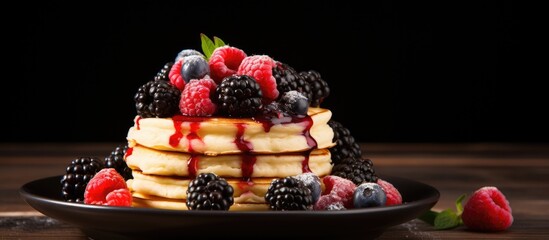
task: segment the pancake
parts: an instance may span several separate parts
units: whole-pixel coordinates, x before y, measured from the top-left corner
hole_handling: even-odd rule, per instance
[[[137,171],[132,172],[134,178],[127,181],[128,188],[135,194],[137,193],[142,195],[153,196],[170,199],[186,199],[186,193],[190,180],[191,179],[186,178],[168,177],[164,176],[148,175],[143,174]],[[233,196],[236,203],[265,203],[264,196],[273,178],[254,178],[248,181],[245,181],[241,178],[226,178],[227,182],[233,187],[234,192]]]
[[[188,210],[186,205],[185,200],[177,199],[170,199],[153,196],[149,196],[141,194],[133,194],[133,200],[132,207],[155,208],[159,209],[182,210]],[[230,207],[229,211],[264,211],[269,209],[268,205],[263,203],[235,203]]]
[[[181,152],[159,151],[138,145],[133,147],[130,154],[126,155],[126,162],[129,167],[135,170],[138,170],[145,174],[169,176],[184,176],[195,175],[201,173],[214,173],[222,177],[281,177],[297,175],[308,170],[320,176],[328,175],[332,169],[330,153],[329,149],[316,149],[310,152],[286,154],[273,154],[253,155],[251,154],[207,156],[209,155],[195,155]]]
[[[331,110],[320,108],[309,108],[308,116],[303,118],[292,118],[288,117],[272,120],[266,120],[246,118],[220,118],[212,117],[206,118],[178,116],[171,118],[142,118],[138,116],[134,118],[134,126],[129,129],[127,139],[130,147],[141,145],[153,149],[211,155],[246,153],[263,153],[267,154],[301,152],[316,148],[329,148],[336,144],[332,142],[334,132],[327,123],[332,115]]]

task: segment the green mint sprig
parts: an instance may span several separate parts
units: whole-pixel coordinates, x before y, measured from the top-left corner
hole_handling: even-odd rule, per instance
[[[211,39],[206,35],[202,33],[200,35],[201,40],[201,44],[202,50],[205,56],[206,56],[206,60],[210,60],[209,59],[215,49],[219,47],[224,46],[226,45],[223,40],[215,36],[214,35],[213,40]]]
[[[466,196],[466,194],[464,194],[457,198],[456,203],[456,211],[449,209],[443,210],[445,211],[438,212],[431,210],[428,211],[418,218],[419,219],[435,227],[435,229],[440,230],[451,229],[464,224],[461,218],[461,214],[463,213],[463,203],[462,203]]]

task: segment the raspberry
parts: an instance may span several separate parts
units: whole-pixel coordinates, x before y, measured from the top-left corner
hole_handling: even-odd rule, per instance
[[[352,181],[336,176],[331,175],[323,178],[323,182],[325,186],[324,196],[323,194],[315,204],[314,207],[315,210],[326,210],[330,205],[340,203],[347,209],[353,208],[353,196],[356,186]]]
[[[234,47],[226,46],[216,48],[210,57],[209,61],[209,65],[211,74],[211,78],[218,84],[226,77],[236,74],[237,71],[243,59],[247,57],[246,53],[242,50]]]
[[[279,93],[277,87],[276,80],[273,76],[272,70],[276,65],[275,61],[268,56],[264,55],[256,55],[245,57],[238,69],[237,74],[242,75],[248,75],[253,77],[259,84],[264,98],[269,101],[274,101],[278,97]]]
[[[399,191],[392,184],[388,182],[378,178],[377,183],[377,184],[381,186],[381,187],[385,193],[387,198],[385,206],[397,205],[402,204],[402,197]]]
[[[501,231],[507,229],[512,225],[513,221],[512,211],[508,201],[504,195],[495,187],[490,186],[488,187],[483,187],[474,192],[465,205],[461,217],[465,225],[470,229],[482,231]]]
[[[105,168],[100,171],[91,179],[86,188],[84,195],[84,203],[98,205],[121,206],[131,206],[132,201],[132,197],[124,179],[114,168]]]
[[[183,61],[183,59],[182,59],[173,64],[173,65],[170,70],[168,75],[169,77],[170,82],[175,86],[181,91],[184,89],[186,83],[185,82],[182,77],[181,72]]]
[[[210,116],[214,114],[216,110],[216,105],[212,101],[210,96],[215,93],[216,85],[214,81],[210,79],[193,79],[186,85],[182,93],[179,105],[181,113],[188,116]]]

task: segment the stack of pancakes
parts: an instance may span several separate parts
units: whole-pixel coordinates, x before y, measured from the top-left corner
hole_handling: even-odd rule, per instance
[[[234,190],[234,204],[229,210],[260,210],[268,208],[264,196],[272,180],[278,178],[297,175],[306,172],[311,172],[321,177],[329,175],[332,169],[329,148],[333,146],[333,132],[327,123],[332,115],[329,110],[320,108],[310,108],[308,116],[301,118],[254,119],[246,118],[207,118],[176,116],[172,118],[144,118],[136,117],[134,126],[130,128],[127,136],[129,147],[125,159],[127,164],[132,170],[133,178],[127,182],[132,193],[134,206],[186,210],[186,193],[189,182],[198,174],[210,172],[226,179]]]

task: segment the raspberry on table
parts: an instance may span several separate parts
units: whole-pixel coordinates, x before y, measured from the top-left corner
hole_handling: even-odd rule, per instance
[[[200,173],[197,177],[190,182],[186,193],[187,195],[186,206],[191,210],[228,210],[233,205],[234,201],[233,195],[234,191],[233,187],[223,178],[218,177],[215,173]]]
[[[325,188],[323,195],[320,196],[319,200],[315,203],[314,208],[316,210],[327,210],[327,207],[333,204],[340,203],[347,209],[353,208],[353,196],[356,186],[352,181],[336,176],[330,175],[323,178],[322,180],[324,184]]]
[[[216,111],[217,107],[212,100],[212,95],[215,93],[216,85],[214,81],[210,79],[193,79],[187,84],[186,84],[185,88],[181,94],[181,97],[179,105],[180,111],[183,115],[190,116],[209,116],[213,115]]]
[[[385,206],[397,205],[402,204],[403,200],[401,195],[397,188],[395,187],[390,183],[382,179],[378,178],[377,183],[382,188],[385,193],[387,198]]]
[[[247,57],[246,53],[242,50],[234,47],[228,46],[223,46],[215,49],[210,57],[209,61],[209,65],[211,73],[210,75],[213,80],[219,85],[223,79],[232,75],[236,74],[243,59]]]
[[[492,186],[486,186],[488,187],[483,187],[475,191],[464,206],[464,209],[461,217],[465,226],[472,230],[483,231],[502,231],[510,227],[513,222],[512,210],[509,204],[509,202],[500,190]]]
[[[279,94],[277,87],[276,79],[273,76],[272,70],[276,65],[275,61],[266,55],[252,55],[254,56],[249,56],[243,59],[238,69],[237,74],[241,75],[245,75],[252,76],[259,84],[262,91],[263,97],[268,101],[272,101],[276,100]]]
[[[84,202],[87,204],[117,206],[131,206],[132,202],[132,197],[124,179],[114,168],[105,168],[100,171],[91,179],[86,188],[84,196]]]

